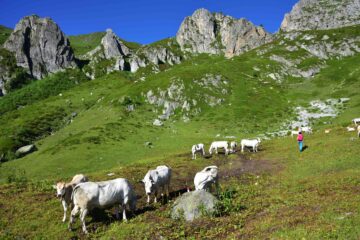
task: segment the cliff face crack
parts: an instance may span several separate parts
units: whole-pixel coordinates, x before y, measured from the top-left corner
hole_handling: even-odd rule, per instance
[[[29,67],[30,74],[33,78],[33,63],[31,57],[30,50],[31,52],[31,28],[29,27],[25,29],[24,38],[23,53],[24,53]]]

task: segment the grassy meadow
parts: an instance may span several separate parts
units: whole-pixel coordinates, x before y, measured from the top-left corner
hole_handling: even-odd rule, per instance
[[[303,49],[288,52],[283,42],[290,45],[300,41],[305,34],[314,34],[317,41],[327,34],[332,42],[345,37],[358,36],[360,27],[356,26],[337,30],[306,32],[294,40],[288,40],[280,35],[274,42],[233,58],[203,54],[189,57],[180,64],[173,66],[164,66],[158,74],[149,67],[140,70],[136,73],[116,72],[89,81],[80,70],[71,70],[55,74],[15,90],[0,99],[0,235],[1,239],[229,239],[360,239],[359,188],[359,140],[354,132],[345,132],[352,118],[359,117],[360,109],[360,55],[322,60],[313,58]],[[138,208],[127,223],[115,220],[112,211],[97,211],[87,218],[90,236],[83,236],[78,219],[73,232],[67,231],[67,225],[61,222],[62,208],[51,185],[60,180],[70,180],[76,173],[83,173],[93,180],[104,180],[117,177],[127,177],[134,186],[139,197]],[[313,121],[314,134],[305,136],[306,151],[299,153],[296,140],[288,136],[263,141],[259,153],[241,152],[227,156],[221,155],[191,160],[190,150],[192,145],[201,142],[208,148],[211,141],[222,140],[227,136],[235,136],[236,141],[283,129],[283,123],[295,119],[295,106],[307,107],[311,100],[350,98],[335,118],[326,118]],[[213,163],[219,166],[221,191],[219,195],[220,203],[215,214],[190,223],[170,220],[171,203],[188,186],[193,187],[194,173]],[[146,206],[143,186],[138,183],[148,170],[164,163],[172,167],[174,175],[170,202]],[[163,112],[163,105],[149,104],[146,95],[150,90],[157,94],[161,91],[167,92],[173,84],[182,84],[182,101],[197,102],[188,113],[178,107],[162,127],[153,126],[153,121]],[[321,71],[312,78],[299,78],[284,74],[282,81],[273,80],[268,74],[284,71],[280,63],[269,60],[274,54],[293,60],[301,59],[297,66],[303,70],[322,63]],[[98,45],[104,32],[69,37],[76,56],[80,56]],[[206,75],[219,76],[227,83],[213,89],[198,85]],[[17,148],[34,142],[38,150],[20,159],[13,154]],[[154,47],[173,42],[171,38],[150,45]],[[221,100],[219,104],[211,106],[208,99]],[[136,43],[126,43],[134,49],[140,48]],[[332,129],[329,134],[324,134],[324,129]],[[186,113],[190,121],[182,120]],[[128,110],[129,105],[134,106],[134,111]],[[107,173],[115,173],[112,178]]]

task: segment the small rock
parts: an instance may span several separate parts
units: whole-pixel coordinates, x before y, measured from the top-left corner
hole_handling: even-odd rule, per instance
[[[143,144],[147,147],[152,147],[152,142],[146,142]]]
[[[33,144],[29,145],[27,145],[20,148],[16,150],[15,155],[18,157],[22,157],[36,150],[36,146]]]
[[[163,126],[163,122],[158,119],[155,119],[153,123],[154,126]]]

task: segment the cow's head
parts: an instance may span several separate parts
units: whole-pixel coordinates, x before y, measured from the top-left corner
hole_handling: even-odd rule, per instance
[[[61,197],[65,195],[66,188],[65,183],[66,182],[59,182],[55,185],[53,185],[53,187],[56,191],[56,195],[57,197]]]
[[[142,182],[144,183],[145,189],[146,194],[149,195],[154,191],[154,181],[151,176],[147,179],[143,179]]]

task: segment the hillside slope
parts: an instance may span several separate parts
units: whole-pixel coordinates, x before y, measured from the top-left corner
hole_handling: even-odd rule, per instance
[[[110,31],[70,37],[71,45],[80,63],[79,68],[66,70],[44,77],[41,81],[13,82],[19,85],[0,99],[0,239],[65,239],[246,239],[360,239],[359,176],[359,140],[355,132],[348,132],[346,127],[353,126],[351,120],[360,116],[360,25],[349,26],[322,30],[312,27],[307,30],[281,31],[272,37],[272,41],[232,58],[221,55],[183,53],[175,37],[142,46],[124,41]],[[112,209],[92,212],[87,218],[89,236],[83,235],[78,221],[73,232],[67,231],[67,225],[61,222],[62,208],[51,187],[56,181],[68,179],[79,173],[86,174],[94,182],[125,176],[134,186],[138,197],[138,210],[130,215],[129,222],[116,221]],[[189,187],[193,188],[194,173],[209,165],[218,165],[220,175],[220,191],[217,195],[219,202],[215,213],[188,224],[183,220],[174,221],[169,217],[173,201]],[[173,169],[171,200],[147,206],[143,186],[139,181],[150,168],[165,164]],[[203,143],[207,152],[211,142],[217,140],[238,141],[259,136],[262,140],[259,153],[237,151],[229,155],[207,155],[191,161],[190,149],[193,144]],[[289,136],[290,132],[304,126],[311,126],[315,133],[305,135],[305,150],[299,153],[296,139]],[[18,148],[34,143],[37,150],[22,157],[16,153]],[[321,0],[314,10],[323,12],[321,8],[338,1]],[[6,65],[7,60],[1,57],[0,66],[16,69],[16,65]],[[302,0],[302,7],[306,8],[314,0]],[[6,51],[0,53],[11,58]]]
[[[328,59],[316,57],[304,48],[321,43],[316,40],[329,35],[328,42],[337,46],[336,39],[356,39],[360,27],[350,27],[334,32],[328,31],[306,32],[299,34],[292,41],[287,35],[281,36],[274,42],[230,60],[219,56],[199,55],[159,73],[145,75],[141,72],[129,75],[114,73],[65,91],[59,96],[54,96],[31,104],[21,103],[27,106],[9,111],[1,117],[3,131],[9,134],[1,136],[9,150],[22,146],[12,140],[19,139],[20,143],[30,143],[35,140],[39,151],[20,159],[2,164],[3,168],[25,169],[29,176],[39,178],[54,176],[63,177],[72,175],[79,171],[92,172],[134,162],[166,157],[174,153],[187,151],[192,144],[199,142],[205,143],[228,136],[234,136],[238,139],[245,137],[281,135],[280,130],[289,130],[292,124],[297,118],[297,107],[307,108],[309,112],[321,110],[311,107],[311,101],[320,100],[325,103],[329,98],[338,101],[342,98],[351,100],[337,106],[333,106],[340,117],[334,120],[330,116],[317,120],[316,118],[308,120],[316,127],[335,121],[346,126],[359,110],[359,98],[357,92],[360,73],[356,63],[360,61],[359,54],[351,54],[347,57],[341,56],[342,50],[330,52]],[[33,129],[32,125],[41,122],[47,133],[31,134]],[[317,69],[317,74],[313,77],[304,78],[301,74],[310,70]],[[152,126],[156,118],[164,123],[163,127]],[[4,171],[1,175],[3,181],[9,171]],[[153,148],[145,146],[145,142],[152,142]],[[11,94],[2,100],[13,99]],[[315,40],[301,40],[310,36]],[[132,151],[134,146],[139,146],[136,152]],[[40,114],[32,115],[35,109]],[[18,125],[24,127],[19,132]],[[60,116],[54,119],[47,116]]]

